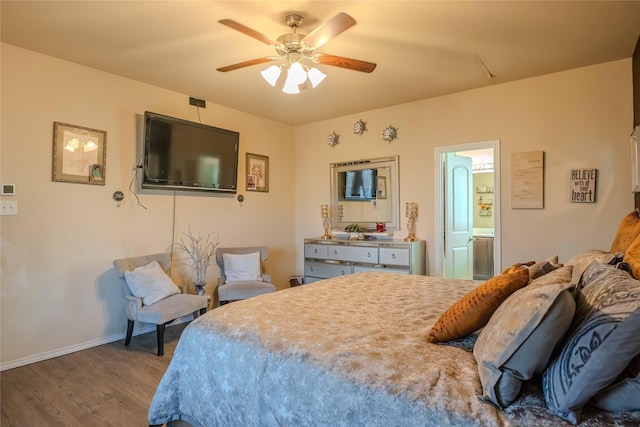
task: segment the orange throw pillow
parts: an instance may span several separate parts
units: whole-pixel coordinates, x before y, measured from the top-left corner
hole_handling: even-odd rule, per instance
[[[624,254],[623,262],[628,263],[630,267],[632,275],[635,279],[640,280],[640,236],[638,236],[631,244],[627,249]]]
[[[626,215],[622,220],[619,226],[618,230],[611,247],[610,253],[621,252],[626,252],[629,247],[640,233],[640,209],[635,209],[634,211]]]
[[[455,303],[444,312],[432,328],[427,338],[428,342],[435,343],[448,341],[463,338],[486,325],[494,312],[507,297],[527,284],[529,279],[529,270],[525,266],[517,264],[505,270],[507,273],[495,277],[483,283]]]

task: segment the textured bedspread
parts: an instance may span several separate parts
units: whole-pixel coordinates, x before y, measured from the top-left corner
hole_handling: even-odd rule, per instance
[[[481,387],[472,348],[475,336],[447,345],[426,343],[427,333],[442,312],[480,282],[386,273],[359,273],[264,295],[218,308],[192,322],[183,333],[172,360],[154,396],[149,413],[150,425],[181,419],[195,426],[415,426],[474,425],[483,426],[570,425],[547,413],[537,382],[526,385],[523,396],[504,412],[479,401]],[[639,425],[639,414],[611,414],[586,410],[580,425]]]

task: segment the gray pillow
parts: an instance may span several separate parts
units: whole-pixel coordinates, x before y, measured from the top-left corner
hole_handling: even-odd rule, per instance
[[[561,352],[551,363],[543,374],[543,389],[546,403],[551,412],[572,423],[576,424],[579,420],[582,408],[593,396],[613,382],[640,350],[640,282],[632,278],[627,272],[608,265],[594,262],[584,272],[579,284],[581,288],[577,296],[575,316]]]
[[[574,265],[573,272],[572,283],[577,284],[584,271],[594,261],[605,264],[614,264],[618,257],[622,257],[624,255],[620,253],[612,253],[601,250],[594,249],[590,249],[576,255],[566,262],[565,265]]]
[[[620,382],[612,386],[608,387],[599,393],[592,399],[591,403],[600,409],[611,412],[636,411],[640,411],[640,375],[635,378],[627,378]]]
[[[561,341],[571,323],[575,309],[575,303],[572,295],[567,289],[571,288],[572,266],[564,266],[534,280],[527,286],[515,292],[500,305],[478,337],[473,351],[477,362],[483,390],[482,400],[503,408],[510,405],[519,394],[522,382],[530,379],[536,374],[541,374],[549,361],[556,344]]]

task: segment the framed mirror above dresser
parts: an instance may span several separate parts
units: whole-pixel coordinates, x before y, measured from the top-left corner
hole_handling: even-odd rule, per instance
[[[342,230],[350,224],[357,223],[369,230],[376,230],[376,223],[384,223],[387,231],[399,230],[399,209],[398,156],[366,159],[334,163],[330,164],[331,174],[331,225],[333,229]]]

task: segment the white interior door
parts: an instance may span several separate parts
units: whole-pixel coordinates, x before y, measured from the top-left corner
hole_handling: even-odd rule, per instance
[[[445,259],[444,277],[460,279],[473,279],[473,208],[472,204],[473,194],[472,158],[464,156],[460,156],[454,153],[446,153],[445,163],[446,167],[445,190],[446,194],[445,215],[445,249],[444,253]]]

